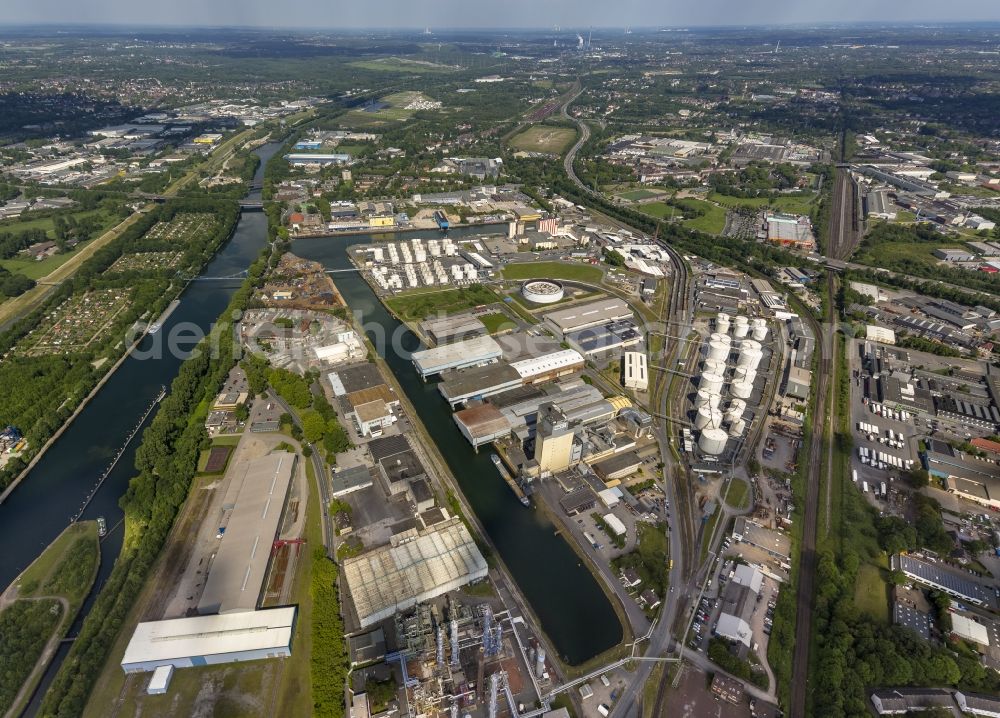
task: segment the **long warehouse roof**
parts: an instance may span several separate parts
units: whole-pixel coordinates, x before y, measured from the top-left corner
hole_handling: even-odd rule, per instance
[[[296,612],[295,606],[257,611],[246,611],[217,615],[191,617],[138,623],[120,664],[124,667],[152,661],[163,661],[211,655],[219,655],[257,650],[282,648],[290,645]]]
[[[544,318],[564,332],[632,316],[631,310],[626,302],[617,298],[609,298],[546,313]]]
[[[422,374],[427,375],[437,373],[446,369],[472,365],[502,357],[502,351],[500,346],[491,336],[481,336],[475,338],[444,345],[435,348],[418,351],[412,354],[412,360]]]
[[[277,533],[296,457],[293,453],[277,452],[252,461],[240,462],[232,471],[231,481],[242,481],[234,507],[218,550],[210,567],[204,591],[198,605],[199,613],[220,613],[255,609],[265,576],[273,542]]]

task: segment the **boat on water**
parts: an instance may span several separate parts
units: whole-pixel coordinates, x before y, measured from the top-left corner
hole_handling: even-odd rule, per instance
[[[153,335],[160,331],[163,325],[159,322],[155,322],[149,326],[146,332],[150,335]]]
[[[503,463],[500,457],[494,452],[490,457],[502,477],[515,494],[521,503],[526,507],[530,507],[530,500],[516,480],[511,474]]]
[[[107,532],[107,526],[105,518],[102,516],[97,518],[97,522],[98,530],[99,537],[104,537]]]

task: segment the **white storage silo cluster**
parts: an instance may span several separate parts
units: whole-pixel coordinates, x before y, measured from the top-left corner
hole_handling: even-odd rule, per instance
[[[761,343],[768,338],[767,320],[719,312],[714,319],[714,331],[704,344],[704,358],[695,401],[695,428],[701,432],[698,442],[699,448],[704,455],[717,456],[724,453],[729,439],[744,435],[749,425],[746,418],[747,402],[753,394],[758,369],[764,357]],[[728,377],[730,401],[724,412],[720,410],[722,392]],[[728,426],[728,432],[723,427]]]

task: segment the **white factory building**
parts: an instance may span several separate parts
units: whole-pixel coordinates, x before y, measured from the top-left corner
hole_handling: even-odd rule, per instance
[[[570,332],[586,329],[626,319],[631,319],[633,315],[631,310],[626,302],[617,298],[609,298],[546,313],[544,317],[546,324],[553,329],[560,338]]]
[[[275,657],[287,657],[291,655],[291,646],[297,609],[292,607],[249,611],[139,623],[126,649],[121,662],[122,669],[127,673],[150,672],[164,665],[180,668],[247,661]]]
[[[444,345],[430,349],[413,352],[411,359],[416,369],[424,379],[450,369],[457,369],[493,363],[503,357],[500,345],[491,336],[480,336],[475,338]]]
[[[624,387],[639,391],[646,391],[648,388],[648,371],[647,358],[645,354],[641,352],[624,352]]]

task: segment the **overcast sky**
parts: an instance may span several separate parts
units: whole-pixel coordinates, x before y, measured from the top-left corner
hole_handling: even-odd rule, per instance
[[[343,28],[374,27],[530,27],[545,29],[554,26],[671,26],[873,21],[920,22],[1000,20],[1000,0],[699,0],[0,0],[0,30],[5,23],[74,23],[168,25]]]

